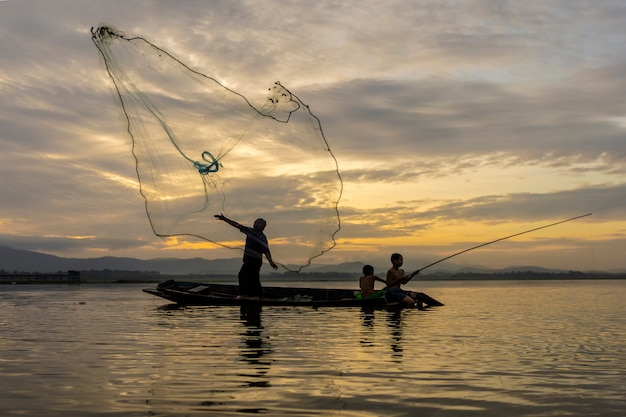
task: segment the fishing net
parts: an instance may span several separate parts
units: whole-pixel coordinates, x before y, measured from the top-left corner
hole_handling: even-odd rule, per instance
[[[161,237],[178,237],[191,236],[228,248],[241,250],[243,234],[212,216],[220,213],[250,227],[256,218],[263,217],[268,221],[267,233],[274,260],[287,269],[299,271],[313,260],[335,246],[335,235],[340,229],[338,206],[343,187],[336,160],[324,136],[320,121],[298,97],[278,82],[271,86],[264,102],[257,107],[245,97],[214,79],[191,68],[171,54],[141,37],[128,37],[109,26],[92,29],[92,38],[102,56],[131,140],[136,169],[148,219],[155,234]]]

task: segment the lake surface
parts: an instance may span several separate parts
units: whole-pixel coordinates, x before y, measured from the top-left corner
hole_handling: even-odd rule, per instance
[[[363,311],[358,308],[332,309],[266,307],[260,312],[246,312],[237,307],[168,307],[168,302],[140,291],[148,285],[0,285],[0,416],[237,416],[253,414],[272,416],[620,416],[626,415],[626,280],[607,281],[413,281],[410,289],[423,291],[446,305],[425,311]],[[315,283],[315,286],[354,287],[354,283]]]

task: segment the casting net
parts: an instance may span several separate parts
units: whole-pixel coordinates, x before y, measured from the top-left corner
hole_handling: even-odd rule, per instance
[[[227,248],[242,250],[244,235],[212,216],[220,213],[250,227],[256,218],[263,217],[269,222],[266,230],[274,260],[288,270],[298,271],[335,246],[335,235],[340,229],[338,206],[343,187],[336,160],[326,140],[319,120],[298,97],[277,81],[269,88],[266,100],[257,106],[242,95],[213,78],[191,68],[173,55],[142,37],[129,37],[114,28],[103,26],[92,30],[92,38],[102,57],[131,141],[141,195],[144,199],[147,217],[155,234],[164,238],[202,240]]]

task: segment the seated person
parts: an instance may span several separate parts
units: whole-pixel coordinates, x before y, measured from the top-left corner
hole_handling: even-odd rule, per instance
[[[400,268],[403,264],[403,255],[396,253],[391,255],[392,267],[388,270],[386,278],[387,290],[385,294],[385,298],[389,303],[398,302],[402,303],[406,307],[416,307],[423,310],[423,304],[417,293],[402,290],[401,285],[407,283],[416,275],[421,271],[417,270],[408,275]]]
[[[386,281],[374,275],[374,268],[370,265],[365,265],[363,268],[363,276],[360,277],[359,280],[361,292],[360,293],[360,298],[374,298],[382,296],[385,290],[375,291],[374,290],[375,281],[379,281],[386,284]]]

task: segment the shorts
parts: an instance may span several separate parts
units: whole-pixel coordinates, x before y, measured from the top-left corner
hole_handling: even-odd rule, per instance
[[[258,261],[252,261],[244,262],[238,275],[240,291],[240,295],[243,295],[251,297],[263,297],[263,292],[260,280],[260,269],[262,265],[262,260]]]
[[[385,293],[385,298],[388,303],[399,302],[401,302],[408,294],[407,292],[398,287],[393,287],[395,288],[388,289]]]
[[[379,291],[374,291],[371,296],[365,299],[380,298],[384,297],[386,290],[377,290]],[[354,293],[356,298],[359,299],[364,299],[362,296],[360,291],[355,291]]]

